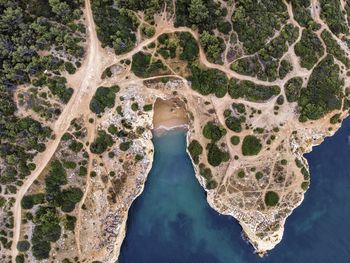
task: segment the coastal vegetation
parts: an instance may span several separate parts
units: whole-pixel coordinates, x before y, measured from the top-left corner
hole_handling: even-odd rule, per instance
[[[134,46],[136,41],[136,37],[134,31],[136,31],[138,25],[138,21],[131,11],[129,12],[123,8],[117,9],[113,0],[92,0],[91,3],[98,36],[101,42],[103,47],[107,46],[114,49],[116,54],[121,54],[130,51]]]
[[[304,29],[302,33],[302,35],[301,39],[295,46],[295,54],[300,57],[301,61],[300,59],[301,66],[306,68],[310,70],[316,63],[323,54],[324,53],[324,49],[320,40],[318,37],[312,30]]]
[[[242,144],[242,154],[245,156],[251,156],[256,155],[261,151],[262,147],[261,141],[256,136],[252,135],[248,135],[244,137]]]
[[[277,205],[279,201],[279,197],[277,193],[273,191],[270,191],[266,192],[264,200],[265,200],[265,204],[269,207],[272,207]]]
[[[216,69],[204,69],[200,68],[198,64],[191,64],[190,69],[192,74],[189,78],[192,84],[191,88],[203,95],[208,95],[213,93],[219,98],[223,97],[227,93],[228,85],[228,80],[226,74]]]
[[[203,152],[203,148],[200,143],[196,140],[192,140],[188,147],[189,152],[193,160],[197,165],[199,161],[199,157],[202,153]]]
[[[280,87],[278,86],[265,86],[256,84],[253,82],[246,80],[240,81],[234,80],[236,79],[231,79],[229,82],[228,88],[228,92],[231,97],[235,99],[240,98],[244,98],[250,101],[257,102],[262,102],[268,100],[274,96],[278,95],[280,92]]]
[[[152,61],[151,56],[152,55],[142,52],[138,52],[132,56],[132,64],[131,69],[134,73],[136,76],[144,78],[150,77],[156,74],[156,73],[161,74],[163,73],[160,73],[166,70],[166,68],[161,61],[161,60]]]
[[[114,86],[110,87],[98,87],[95,94],[91,100],[90,105],[90,110],[95,113],[99,114],[104,112],[106,108],[113,108],[115,104],[115,97],[116,97],[115,93],[119,91],[120,88],[117,86]]]
[[[338,65],[334,63],[334,59],[331,55],[327,55],[315,68],[312,73],[306,88],[301,89],[300,97],[298,103],[301,108],[300,120],[305,121],[309,119],[314,120],[321,118],[327,113],[337,109],[340,109],[341,105],[342,90],[341,89],[343,82],[339,77],[339,72],[340,70]]]

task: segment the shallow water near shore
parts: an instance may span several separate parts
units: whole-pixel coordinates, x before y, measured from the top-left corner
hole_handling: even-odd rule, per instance
[[[331,138],[327,138],[322,145],[315,147],[311,153],[306,155],[309,162],[311,175],[311,185],[305,196],[303,203],[299,206],[287,220],[283,240],[270,254],[262,259],[253,253],[252,247],[241,238],[241,229],[236,220],[231,217],[221,215],[210,208],[206,201],[205,194],[194,175],[194,171],[190,160],[186,152],[186,131],[170,131],[154,137],[155,155],[153,166],[146,183],[144,192],[133,204],[130,210],[126,238],[122,246],[120,258],[120,263],[252,263],[256,262],[279,263],[342,263],[350,262],[350,136],[350,117],[343,124],[342,128]]]

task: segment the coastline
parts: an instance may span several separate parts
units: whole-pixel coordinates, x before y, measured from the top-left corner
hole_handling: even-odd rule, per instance
[[[188,130],[189,126],[186,113],[183,108],[178,108],[174,112],[174,109],[168,101],[159,98],[154,102],[153,107],[154,107],[150,115],[151,115],[152,129],[151,128],[152,136],[160,136],[167,132],[177,130]],[[119,234],[115,243],[116,252],[112,258],[116,263],[120,256],[121,249],[127,233],[130,206],[122,222]],[[154,145],[152,141],[146,141],[147,146],[145,147],[149,150],[151,150],[147,155],[149,162],[148,166],[144,174],[145,178],[144,182],[139,192],[132,201],[131,206],[137,198],[143,193],[148,176],[153,166],[154,156]],[[157,106],[161,103],[161,107]],[[161,118],[157,117],[155,116],[161,116]]]

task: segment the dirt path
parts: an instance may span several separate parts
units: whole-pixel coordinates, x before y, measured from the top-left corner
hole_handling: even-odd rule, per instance
[[[85,62],[83,64],[80,70],[68,80],[68,83],[75,83],[77,88],[55,124],[53,129],[53,133],[57,137],[46,145],[46,149],[43,153],[38,155],[35,160],[36,168],[19,189],[15,197],[15,202],[13,210],[14,216],[13,243],[11,248],[12,260],[15,263],[15,259],[18,252],[16,246],[20,236],[21,220],[21,200],[29,188],[32,184],[42,172],[47,165],[54,154],[59,144],[61,137],[68,128],[72,119],[74,118],[77,113],[81,114],[83,109],[89,110],[86,106],[87,100],[95,91],[96,85],[92,85],[99,79],[99,75],[95,74],[100,72],[100,70],[96,70],[102,68],[101,61],[100,46],[97,37],[90,6],[90,2],[87,0],[85,1],[86,9],[85,13],[88,29],[88,34],[89,36]]]

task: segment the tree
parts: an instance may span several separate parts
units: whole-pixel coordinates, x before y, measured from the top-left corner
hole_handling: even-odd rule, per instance
[[[191,3],[189,9],[189,15],[191,22],[193,22],[195,24],[199,24],[205,21],[209,16],[209,12],[207,8],[204,4],[202,0],[191,0]]]
[[[257,155],[260,151],[262,149],[262,145],[260,139],[259,139],[253,135],[248,135],[243,139],[242,148],[242,152],[244,156],[248,156]]]

